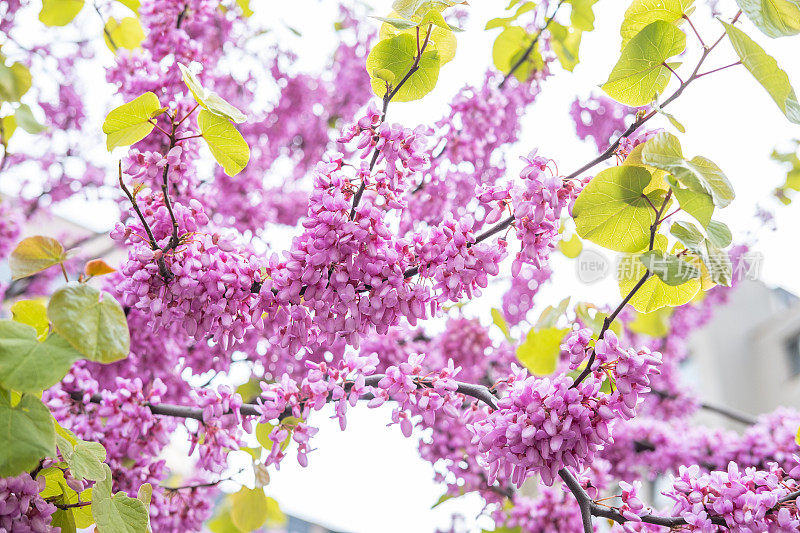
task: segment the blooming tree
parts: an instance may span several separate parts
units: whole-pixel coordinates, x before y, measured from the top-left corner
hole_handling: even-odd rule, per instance
[[[684,155],[679,138],[684,129],[667,107],[701,80],[729,67],[749,70],[789,121],[800,124],[800,104],[779,64],[740,28],[744,16],[771,39],[800,34],[800,5],[796,0],[700,2],[689,0],[632,0],[622,23],[620,57],[598,95],[574,102],[571,111],[580,138],[594,141],[598,155],[589,161],[555,161],[517,142],[525,112],[551,77],[578,64],[582,34],[593,31],[598,0],[514,1],[485,27],[497,35],[482,84],[460,88],[439,120],[413,128],[393,122],[393,103],[422,99],[447,72],[470,8],[460,0],[397,0],[386,17],[368,17],[361,6],[342,6],[336,28],[339,42],[322,74],[303,72],[295,54],[251,22],[248,0],[43,0],[9,0],[0,7],[0,135],[3,177],[19,193],[0,202],[0,258],[7,258],[12,280],[0,281],[4,318],[0,328],[0,531],[67,532],[94,526],[98,532],[251,531],[284,519],[268,488],[270,474],[288,460],[313,469],[315,419],[328,403],[344,431],[349,410],[391,406],[391,420],[407,438],[422,428],[419,450],[446,489],[442,500],[478,493],[499,531],[800,531],[800,461],[796,439],[800,413],[784,408],[756,419],[700,401],[679,379],[678,366],[687,356],[686,337],[726,301],[747,259],[747,245],[715,217],[734,199],[734,185],[710,158]],[[577,255],[584,240],[621,254],[620,303],[609,309],[566,299],[531,318],[538,291],[552,276],[551,254]],[[122,214],[110,234],[123,259],[90,258],[68,235],[18,237],[25,220],[75,197],[116,200]],[[251,454],[255,486],[244,485],[215,508],[221,482],[232,478],[227,455],[237,449]],[[113,51],[101,90],[116,101],[108,108],[92,101],[84,77],[100,65],[95,40]],[[178,441],[185,443],[194,474],[176,486],[161,452]],[[696,425],[688,419],[700,408],[712,408],[746,427],[738,433]],[[505,281],[498,309],[470,314],[463,307],[496,280]],[[643,494],[643,484],[660,478],[671,505],[661,508]],[[524,157],[522,172],[509,171],[508,157]],[[237,388],[230,375],[245,370],[250,379]],[[103,140],[116,164],[102,163]],[[791,174],[779,197],[798,187]],[[667,129],[652,129],[651,119],[661,116]],[[794,153],[774,156],[797,167]]]

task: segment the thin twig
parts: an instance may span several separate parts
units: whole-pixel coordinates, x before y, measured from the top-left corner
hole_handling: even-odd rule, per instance
[[[528,59],[540,37],[543,31],[547,29],[550,24],[554,19],[560,8],[565,2],[565,0],[560,0],[551,16],[547,19],[545,23],[535,36],[523,54],[511,67],[508,73],[506,73],[502,81],[499,83],[498,88],[502,89],[508,80],[524,62]]]

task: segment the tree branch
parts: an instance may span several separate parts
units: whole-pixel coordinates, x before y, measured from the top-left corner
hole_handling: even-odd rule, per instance
[[[513,64],[508,73],[506,73],[502,81],[499,83],[498,88],[502,89],[508,80],[515,72],[528,58],[532,52],[542,33],[550,24],[554,19],[560,8],[565,2],[565,0],[560,0],[551,16],[547,19],[541,29],[537,33],[521,57]]]
[[[167,404],[156,404],[148,402],[144,403],[154,415],[159,415],[203,421],[203,409],[190,406]],[[457,392],[476,399],[484,403],[493,409],[497,410],[496,398],[490,389],[484,385],[462,382],[457,382]],[[243,404],[240,408],[241,414],[245,416],[262,416],[257,404]],[[429,378],[422,376],[412,378],[419,389],[430,388],[433,384]],[[365,377],[366,386],[377,386],[378,382],[385,377],[384,373]],[[77,402],[84,402],[84,393],[80,391],[69,392],[71,398]],[[88,399],[92,403],[102,403],[102,395],[94,394]],[[287,411],[281,415],[281,419],[291,416],[291,412]]]

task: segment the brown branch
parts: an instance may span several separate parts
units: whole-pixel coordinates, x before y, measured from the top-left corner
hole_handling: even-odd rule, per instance
[[[190,406],[147,402],[143,405],[148,407],[153,414],[180,418],[193,419],[203,423],[203,409]],[[497,409],[496,398],[493,392],[487,387],[483,385],[463,382],[456,382],[457,392],[476,399],[484,403],[493,409]],[[262,416],[258,405],[246,403],[240,407],[241,414],[245,416]],[[433,383],[429,378],[422,376],[412,378],[419,389],[432,388]],[[366,386],[376,386],[385,377],[384,373],[365,377]],[[77,402],[84,402],[84,393],[80,391],[70,392],[70,397]],[[99,393],[89,397],[89,402],[98,404],[102,402],[102,397]],[[280,419],[292,416],[291,411],[289,409],[281,415]]]

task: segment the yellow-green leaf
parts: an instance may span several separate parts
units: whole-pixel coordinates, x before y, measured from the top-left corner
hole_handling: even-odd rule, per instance
[[[55,456],[55,432],[52,417],[48,408],[34,395],[24,394],[17,404],[12,405],[11,393],[0,388],[0,443],[4,443],[0,447],[0,477],[11,477],[34,469],[42,458]]]
[[[0,386],[6,389],[27,393],[36,393],[49,388],[59,382],[69,370],[73,362],[82,357],[63,337],[56,334],[49,335],[44,342],[38,342],[36,330],[31,326],[16,321],[0,320]]]
[[[573,215],[579,236],[602,246],[616,251],[633,252],[644,249],[649,242],[650,227],[655,220],[655,213],[650,205],[655,199],[652,192],[649,196],[650,202],[644,197],[643,192],[651,180],[651,173],[642,167],[624,165],[603,170],[593,178],[576,199],[573,209]]]
[[[205,89],[202,85],[197,77],[182,63],[178,63],[178,66],[181,71],[183,80],[191,92],[197,102],[203,107],[212,113],[226,118],[236,123],[241,123],[246,121],[247,117],[237,108],[212,91]]]
[[[202,109],[197,116],[197,125],[212,154],[228,176],[234,176],[244,169],[249,162],[250,152],[249,147],[240,133],[227,118]]]
[[[514,26],[505,29],[496,39],[493,45],[492,52],[493,63],[498,70],[504,74],[510,72],[511,68],[523,57],[534,37],[520,27]],[[544,63],[539,48],[538,40],[536,45],[527,58],[514,72],[514,76],[522,82],[528,81],[532,73],[543,68]]]
[[[559,241],[558,245],[560,250],[566,257],[571,258],[576,258],[581,252],[583,247],[581,239],[575,233],[568,239],[563,239]]]
[[[46,313],[46,305],[44,300],[38,299],[34,300],[20,300],[14,303],[10,309],[14,321],[31,326],[35,329],[39,340],[43,340],[49,328],[49,324]]]
[[[242,487],[238,493],[231,495],[231,519],[235,526],[245,533],[253,531],[261,527],[267,520],[269,513],[267,498],[262,488],[250,489],[246,487]]]
[[[650,337],[659,338],[666,336],[669,331],[669,320],[673,312],[672,308],[666,307],[650,313],[636,313],[635,319],[628,323],[628,328],[633,332],[650,336]]]
[[[751,21],[766,35],[773,38],[795,35],[800,33],[800,2],[793,0],[736,0],[738,5]]]
[[[150,527],[148,510],[144,503],[138,499],[129,497],[123,491],[112,494],[112,475],[108,465],[102,464],[105,471],[105,478],[94,485],[92,496],[92,511],[98,530],[104,533],[147,533]]]
[[[518,347],[516,352],[517,358],[530,372],[536,375],[549,375],[555,371],[560,353],[560,345],[568,329],[552,327],[538,330],[532,330],[528,333],[524,342]]]
[[[88,285],[72,282],[58,289],[52,296],[48,304],[48,315],[54,330],[69,341],[71,345],[89,360],[104,363],[109,363],[127,358],[130,348],[130,339],[126,316],[120,305],[110,293],[100,291]]]
[[[694,0],[633,0],[626,12],[620,30],[622,41],[621,49],[624,49],[628,42],[646,26],[657,20],[662,20],[669,23],[680,24],[683,16],[689,12]]]
[[[39,15],[39,20],[49,26],[64,26],[73,20],[82,9],[84,5],[84,0],[43,0],[43,5]]]
[[[788,119],[795,124],[800,124],[800,104],[786,74],[778,65],[776,61],[742,31],[732,25],[722,22],[725,27],[726,32],[737,54],[744,65],[765,89]]]
[[[700,279],[693,279],[680,285],[674,286],[667,285],[657,276],[651,275],[643,285],[638,289],[629,302],[638,312],[649,313],[664,307],[677,307],[690,301],[699,292],[701,284]],[[626,255],[621,259],[618,271],[620,292],[621,296],[625,297],[648,271],[637,255]],[[656,250],[663,252],[667,245],[667,239],[662,235],[656,235]]]
[[[393,72],[395,79],[394,86],[398,85],[412,68],[417,52],[416,38],[406,33],[401,33],[393,37],[380,41],[374,46],[366,60],[366,68],[369,73],[384,69]],[[418,70],[411,75],[394,96],[395,101],[411,101],[421,98],[435,87],[438,79],[440,64],[438,51],[425,49],[421,57]],[[386,84],[384,80],[373,77],[371,83],[372,88],[376,95],[383,97],[386,93]]]
[[[671,74],[665,63],[668,59],[684,51],[686,42],[685,34],[673,25],[662,20],[658,20],[647,25],[627,43],[608,80],[602,87],[607,94],[619,102],[632,106],[640,106],[648,104],[658,96],[668,84]]]
[[[641,152],[642,161],[646,164],[663,170],[673,175],[684,185],[694,192],[709,194],[715,205],[724,208],[734,199],[735,195],[732,185],[719,167],[711,161],[701,156],[696,156],[689,160],[684,158],[678,138],[667,132],[661,132],[645,143]]]
[[[0,101],[18,102],[23,95],[32,87],[32,77],[28,68],[21,63],[13,63],[10,67],[5,65],[0,59]]]
[[[22,129],[31,134],[37,134],[47,129],[37,121],[30,107],[25,104],[20,104],[15,111],[15,115],[16,122]]]
[[[137,17],[126,17],[120,20],[113,17],[109,19],[104,28],[104,37],[106,44],[112,52],[116,53],[119,48],[130,50],[134,50],[140,47],[145,38],[144,30]]]
[[[103,124],[103,132],[107,135],[106,144],[109,151],[119,146],[129,146],[139,141],[148,135],[155,127],[149,120],[162,108],[155,94],[150,91],[133,100],[114,109],[108,114]]]
[[[61,263],[66,259],[66,253],[62,245],[53,238],[41,236],[34,236],[23,239],[17,246],[9,258],[9,266],[13,280],[24,278]]]

